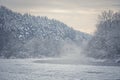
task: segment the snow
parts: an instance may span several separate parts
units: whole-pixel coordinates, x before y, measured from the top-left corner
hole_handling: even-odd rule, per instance
[[[86,65],[82,65],[78,64],[80,65],[70,64],[59,64],[43,63],[35,63],[36,60],[39,60],[37,59],[0,59],[0,80],[120,80],[120,67],[118,66],[98,66]]]
[[[0,41],[0,57],[9,58],[13,57],[20,58],[31,58],[42,56],[47,56],[45,57],[54,56],[60,56],[62,50],[60,49],[64,49],[62,47],[67,44],[69,45],[71,43],[75,45],[80,48],[83,46],[83,41],[84,43],[88,42],[89,39],[90,41],[91,35],[75,30],[69,26],[68,26],[62,22],[61,22],[57,20],[47,18],[49,17],[37,16],[33,16],[29,14],[26,13],[26,14],[17,13],[3,6],[0,6]],[[22,53],[27,53],[25,54],[20,54]]]

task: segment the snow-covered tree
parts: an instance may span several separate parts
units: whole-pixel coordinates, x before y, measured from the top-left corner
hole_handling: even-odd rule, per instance
[[[97,30],[94,35],[94,36],[89,43],[87,47],[88,51],[87,49],[88,52],[87,52],[89,56],[92,56],[96,58],[115,58],[120,57],[120,41],[119,43],[120,39],[120,12],[106,11],[105,11],[99,16],[99,20],[97,26]]]
[[[90,35],[82,33],[83,32],[77,31],[71,28],[65,24],[59,21],[52,19],[48,19],[47,17],[33,16],[29,14],[23,14],[23,15],[19,13],[14,12],[10,10],[3,6],[0,6],[0,56],[9,58],[12,57],[17,57],[21,58],[32,57],[49,56],[56,56],[60,55],[60,52],[61,48],[66,41],[69,40],[76,44],[77,45],[81,46],[83,41],[86,41],[87,38],[91,36]],[[77,43],[79,42],[80,44]]]

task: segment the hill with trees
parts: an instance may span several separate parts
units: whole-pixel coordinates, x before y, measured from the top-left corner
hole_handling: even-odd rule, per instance
[[[57,20],[53,19],[48,19],[47,17],[37,16],[33,16],[29,14],[21,14],[13,11],[3,6],[0,6],[0,57],[3,58],[30,58],[46,56],[52,57],[55,56],[60,56],[61,52],[63,54],[62,50],[68,51],[74,49],[72,45],[74,44],[76,46],[80,48],[82,47],[84,43],[88,41],[91,37],[91,36],[85,33],[78,31],[77,31],[63,23]],[[70,46],[65,46],[68,45]]]

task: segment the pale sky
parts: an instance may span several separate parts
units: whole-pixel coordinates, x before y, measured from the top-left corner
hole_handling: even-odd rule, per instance
[[[0,5],[6,6],[14,11],[16,11],[22,13],[28,13],[37,16],[46,16],[51,19],[52,18],[56,19],[62,22],[63,22],[69,26],[72,27],[77,30],[81,30],[80,31],[92,34],[95,30],[95,26],[97,21],[97,15],[101,13],[102,11],[107,10],[113,10],[117,11],[120,10],[120,0],[0,0]]]

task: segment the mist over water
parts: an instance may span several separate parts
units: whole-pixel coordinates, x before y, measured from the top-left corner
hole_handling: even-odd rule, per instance
[[[69,43],[69,41],[65,41],[63,46],[61,47],[60,52],[60,57],[45,58],[43,59],[37,60],[34,62],[41,63],[45,63],[60,64],[86,64],[93,60],[94,59],[87,57],[84,53],[83,55],[83,50],[87,43],[86,41],[83,45],[82,43],[82,46],[80,46],[76,44],[75,43],[70,41]]]
[[[78,45],[72,42],[68,43],[70,42],[66,42],[62,48],[61,51],[61,59],[68,60],[68,62],[75,63],[85,63],[83,62],[87,63],[85,62],[89,61],[87,56],[83,53],[84,48],[87,46],[88,41],[83,41],[83,42],[80,47],[79,45]]]

